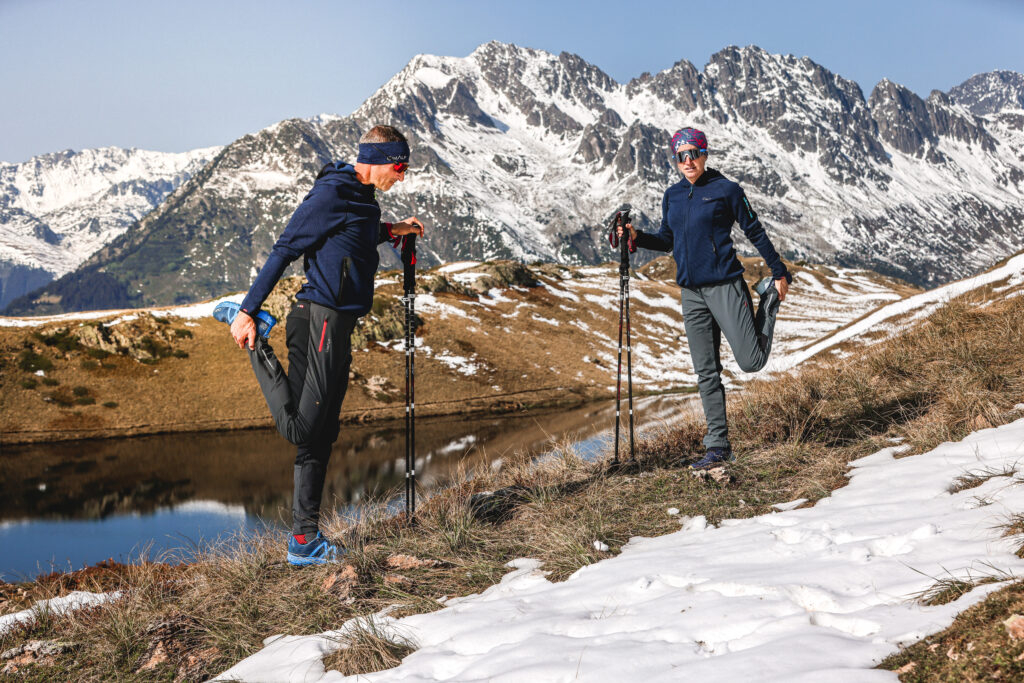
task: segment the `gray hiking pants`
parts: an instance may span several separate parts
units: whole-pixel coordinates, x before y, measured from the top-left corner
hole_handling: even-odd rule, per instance
[[[760,301],[756,314],[752,310],[751,294],[743,278],[739,277],[732,280],[693,288],[683,287],[681,298],[685,329],[708,430],[703,442],[705,447],[729,447],[725,392],[721,377],[720,341],[723,333],[728,341],[738,365],[745,372],[757,372],[765,366],[770,354],[775,323],[779,305],[778,293],[773,286]]]
[[[298,449],[294,469],[293,534],[315,534],[318,529],[321,500],[331,448],[339,433],[339,414],[347,387],[351,357],[350,337],[357,320],[356,316],[345,314],[309,301],[298,301],[286,320],[289,367],[287,376],[268,342],[258,336],[254,350],[249,352],[253,369],[279,432]]]

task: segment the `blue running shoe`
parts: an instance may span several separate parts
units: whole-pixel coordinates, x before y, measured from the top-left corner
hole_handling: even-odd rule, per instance
[[[221,301],[214,307],[213,316],[216,320],[231,325],[240,310],[240,304],[229,301]],[[266,312],[261,310],[256,313],[254,320],[257,326],[257,331],[259,335],[265,339],[269,338],[269,333],[277,321],[275,317]]]
[[[339,554],[344,554],[344,550],[330,543],[317,532],[316,537],[301,545],[293,535],[289,539],[288,544],[287,561],[294,566],[319,565],[337,562]]]
[[[735,460],[735,456],[729,447],[708,447],[704,457],[698,461],[690,465],[690,469],[695,470],[707,470],[716,467],[722,466],[727,462],[731,462]]]

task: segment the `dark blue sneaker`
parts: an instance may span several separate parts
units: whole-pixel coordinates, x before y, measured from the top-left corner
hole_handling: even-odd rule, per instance
[[[711,469],[715,467],[723,466],[726,462],[731,462],[735,460],[735,456],[729,447],[708,447],[704,457],[698,461],[690,465],[691,470],[704,470]]]
[[[216,320],[231,325],[240,310],[240,304],[229,301],[221,301],[214,307],[213,316]],[[262,310],[257,312],[253,319],[257,327],[257,331],[260,336],[267,339],[271,330],[277,321],[275,317]]]
[[[304,544],[299,544],[294,535],[289,538],[288,545],[287,560],[290,564],[298,566],[311,565],[319,565],[338,562],[338,556],[345,551],[330,543],[317,532],[316,536]]]

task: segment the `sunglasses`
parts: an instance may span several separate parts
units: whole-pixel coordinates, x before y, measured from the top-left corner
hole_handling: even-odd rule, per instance
[[[397,162],[392,164],[395,172],[400,173],[404,173],[409,167],[409,163],[405,162]]]
[[[675,157],[679,163],[683,163],[686,159],[690,159],[696,161],[699,157],[708,155],[706,151],[698,149],[688,149],[676,152]]]

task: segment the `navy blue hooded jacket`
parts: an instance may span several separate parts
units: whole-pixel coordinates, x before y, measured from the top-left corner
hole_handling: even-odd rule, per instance
[[[353,165],[338,162],[325,167],[291,218],[241,305],[242,310],[251,315],[259,309],[289,264],[303,255],[306,280],[296,298],[311,301],[342,312],[362,316],[371,309],[374,286],[374,276],[379,264],[378,245],[390,238],[389,225],[380,222],[381,210],[376,200],[374,186],[359,183]]]
[[[677,265],[677,283],[684,287],[695,287],[730,280],[743,274],[744,268],[738,259],[731,236],[732,226],[736,221],[765,261],[775,279],[792,278],[769,239],[740,186],[709,167],[693,185],[684,178],[666,190],[662,204],[662,221],[660,231],[654,234],[637,231],[637,246],[658,251],[672,251]]]

